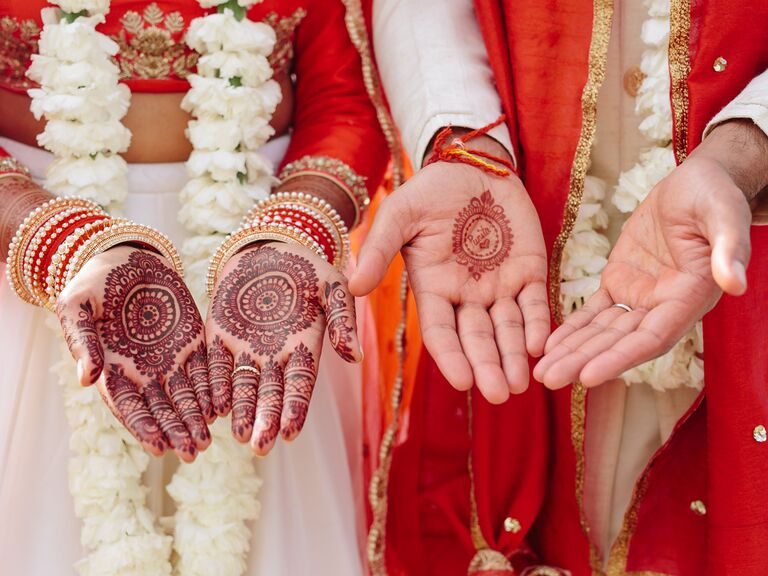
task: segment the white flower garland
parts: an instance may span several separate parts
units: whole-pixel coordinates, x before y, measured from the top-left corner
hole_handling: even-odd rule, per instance
[[[620,174],[612,202],[623,214],[631,214],[656,184],[674,169],[675,161],[672,149],[672,116],[669,94],[670,89],[668,52],[670,4],[668,0],[644,0],[649,16],[642,26],[641,38],[648,47],[643,53],[640,68],[644,76],[636,98],[636,113],[643,117],[638,129],[655,144],[641,153],[635,166]],[[595,208],[593,202],[604,197],[604,182],[587,176],[582,207],[577,218],[573,236],[566,245],[564,252],[562,299],[565,314],[575,311],[599,286],[599,276],[605,264],[607,238],[596,230],[606,228],[607,218],[602,208]],[[655,389],[662,390],[686,386],[698,389],[703,388],[703,362],[699,356],[703,350],[701,322],[688,333],[667,354],[629,370],[621,376],[627,384],[646,382]]]
[[[148,490],[140,480],[149,465],[149,457],[106,408],[95,387],[81,388],[68,352],[64,346],[60,363],[53,368],[63,386],[73,454],[69,464],[70,486],[77,516],[84,522],[80,540],[87,554],[75,567],[83,576],[130,575],[242,575],[251,541],[247,522],[258,517],[260,480],[256,477],[250,451],[233,440],[226,422],[216,422],[211,428],[214,444],[193,464],[180,467],[168,489],[177,504],[173,538],[162,533],[145,502]],[[192,178],[183,190],[180,220],[194,235],[184,246],[190,288],[204,307],[206,263],[224,235],[232,230],[255,201],[268,195],[273,181],[271,164],[256,151],[273,135],[268,123],[282,96],[267,59],[275,43],[275,33],[268,25],[247,20],[246,9],[261,0],[199,0],[203,8],[217,7],[218,12],[192,21],[187,37],[188,44],[202,55],[182,106],[195,117],[187,129],[194,150],[186,165]],[[38,142],[56,155],[47,175],[47,188],[61,195],[78,195],[93,199],[113,213],[120,212],[127,192],[127,163],[119,156],[130,144],[130,131],[120,123],[130,104],[130,90],[118,82],[118,70],[111,59],[119,49],[113,41],[94,30],[109,10],[109,0],[50,0],[61,9],[44,9],[39,55],[35,55],[28,74],[41,88],[30,90],[33,114],[49,121]],[[171,544],[178,553],[172,567]],[[58,325],[51,321],[51,328],[60,332]]]

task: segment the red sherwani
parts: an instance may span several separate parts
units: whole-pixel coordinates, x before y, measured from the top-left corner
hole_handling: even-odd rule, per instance
[[[499,407],[490,406],[474,392],[471,426],[466,395],[453,391],[424,352],[409,412],[407,437],[395,448],[389,477],[386,560],[389,574],[464,574],[477,549],[484,544],[522,566],[529,562],[561,567],[578,576],[604,573],[597,551],[589,538],[584,509],[584,439],[588,396],[579,385],[550,394],[534,383],[528,392]],[[768,549],[763,542],[768,533],[768,443],[756,441],[755,428],[768,422],[768,356],[765,352],[768,268],[768,228],[752,227],[753,257],[748,271],[749,291],[742,298],[725,297],[705,318],[705,391],[680,421],[668,442],[656,453],[641,476],[619,537],[611,552],[606,573],[696,576],[700,574],[754,576],[768,574]],[[597,94],[602,80],[612,16],[612,0],[561,0],[556,3],[503,0],[475,0],[475,6],[525,184],[539,213],[550,258],[550,303],[558,311],[561,253],[578,210],[594,132]],[[768,3],[727,2],[723,0],[671,1],[670,69],[675,151],[679,162],[699,143],[707,122],[756,76],[768,68]],[[716,73],[712,63],[721,55],[729,61],[726,73]],[[476,501],[474,522],[472,492]]]

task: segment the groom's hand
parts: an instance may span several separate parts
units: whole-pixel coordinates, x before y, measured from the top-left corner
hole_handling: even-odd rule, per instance
[[[466,390],[476,383],[485,397],[493,403],[505,402],[510,392],[519,393],[527,389],[529,377],[528,355],[541,356],[550,325],[546,286],[546,253],[538,216],[521,181],[514,175],[504,178],[489,175],[477,168],[463,164],[439,162],[425,167],[383,202],[360,254],[357,269],[350,281],[350,291],[357,296],[367,294],[379,284],[396,252],[402,251],[418,310],[423,341],[446,379],[457,389]],[[473,138],[472,147],[484,144]]]

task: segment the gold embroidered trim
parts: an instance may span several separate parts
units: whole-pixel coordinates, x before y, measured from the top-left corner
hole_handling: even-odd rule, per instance
[[[268,59],[273,71],[275,77],[289,69],[294,55],[294,51],[293,36],[296,29],[307,14],[306,10],[300,6],[292,15],[281,18],[274,12],[269,13],[264,19],[264,22],[270,25],[274,30],[276,34],[276,42],[273,50]]]
[[[386,105],[385,105],[377,71],[374,65],[360,0],[341,0],[346,8],[345,21],[350,38],[360,54],[364,81],[369,96],[376,110],[378,119],[388,144],[392,160],[392,189],[397,188],[404,180],[404,169],[399,136],[393,120]]]
[[[112,39],[119,44],[120,52],[117,61],[122,79],[166,79],[174,77],[184,79],[195,70],[199,54],[187,50],[183,39],[186,26],[184,19],[178,11],[165,14],[155,2],[145,7],[142,14],[135,11],[127,11],[120,20],[123,27]]]
[[[582,92],[582,127],[571,170],[568,198],[564,210],[563,225],[553,247],[550,274],[550,306],[557,323],[562,324],[563,315],[560,303],[561,266],[564,247],[569,238],[579,211],[584,189],[584,182],[589,164],[592,144],[596,128],[597,100],[600,87],[604,79],[613,12],[613,0],[593,0],[593,21],[589,52],[588,77]],[[588,539],[590,550],[590,562],[594,576],[603,576],[599,553],[592,540],[584,506],[585,461],[584,447],[586,424],[586,390],[579,382],[572,386],[571,409],[571,434],[576,463],[576,497],[582,529]]]
[[[673,117],[674,135],[673,139],[675,156],[678,164],[683,162],[687,155],[688,133],[688,114],[689,98],[687,81],[691,70],[689,50],[690,36],[690,0],[672,0],[670,6],[669,62],[671,81],[671,98]]]
[[[405,365],[405,341],[408,312],[407,308],[408,282],[407,272],[403,271],[401,278],[400,296],[401,312],[401,319],[398,325],[395,339],[398,358],[397,373],[390,400],[393,412],[392,420],[383,435],[379,453],[379,465],[372,477],[368,496],[372,511],[372,521],[367,540],[367,555],[372,576],[387,576],[387,571],[385,559],[387,514],[388,510],[388,485],[394,446],[399,426],[399,417],[403,388]]]
[[[37,23],[32,19],[20,20],[10,16],[2,16],[0,20],[0,83],[16,89],[27,89],[35,86],[34,82],[26,78],[25,73],[33,54],[37,53],[40,29]]]

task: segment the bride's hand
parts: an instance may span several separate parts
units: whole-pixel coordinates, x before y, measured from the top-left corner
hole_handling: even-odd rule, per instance
[[[252,245],[230,259],[226,264],[216,287],[206,323],[213,401],[218,415],[232,410],[232,433],[239,442],[250,441],[253,451],[263,456],[270,451],[280,432],[285,440],[293,440],[304,425],[317,373],[326,325],[331,343],[339,356],[349,362],[358,362],[362,356],[356,330],[354,301],[347,288],[347,279],[332,266],[302,246],[278,243]]]
[[[149,452],[159,456],[170,447],[185,461],[193,461],[198,451],[210,445],[211,438],[206,422],[212,422],[215,417],[210,396],[203,325],[199,312],[183,280],[163,258],[153,253],[128,246],[120,246],[93,257],[64,289],[58,299],[56,309],[70,350],[77,362],[78,378],[82,385],[97,384],[102,397],[113,413]]]

